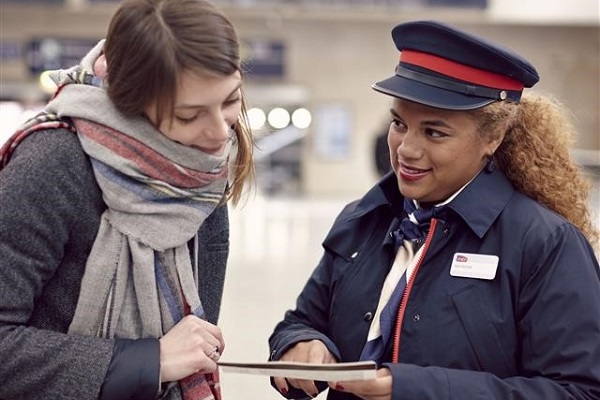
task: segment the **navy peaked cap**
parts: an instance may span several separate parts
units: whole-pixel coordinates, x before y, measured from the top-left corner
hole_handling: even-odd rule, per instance
[[[386,94],[438,108],[457,110],[466,110],[479,108],[496,101],[506,101],[519,102],[523,88],[530,88],[538,82],[539,76],[534,66],[522,57],[508,49],[443,23],[432,21],[414,21],[397,25],[392,31],[392,38],[401,55],[394,76],[377,82],[373,85],[373,89]]]

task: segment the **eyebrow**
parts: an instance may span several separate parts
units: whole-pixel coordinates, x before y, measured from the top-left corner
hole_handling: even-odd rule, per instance
[[[438,127],[443,127],[452,129],[452,127],[442,120],[434,119],[430,120],[426,120],[421,122],[421,125],[431,126]],[[390,107],[390,112],[394,118],[402,119],[402,117],[397,113],[395,109],[391,108]]]
[[[183,103],[175,106],[175,109],[200,109],[208,107],[205,105],[189,104]],[[226,101],[232,97],[236,92],[240,90],[242,83],[240,82],[226,97]]]

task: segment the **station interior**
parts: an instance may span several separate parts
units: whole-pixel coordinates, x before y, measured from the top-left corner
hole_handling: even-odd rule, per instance
[[[226,339],[223,361],[263,362],[269,359],[267,338],[286,310],[294,306],[296,297],[322,254],[321,242],[343,205],[363,195],[380,177],[375,161],[375,139],[389,128],[390,98],[374,91],[371,84],[392,74],[398,57],[389,32],[398,23],[414,20],[440,20],[503,44],[524,55],[535,65],[542,79],[534,90],[553,95],[571,110],[579,133],[572,152],[593,183],[590,205],[595,221],[600,228],[600,6],[597,0],[369,0],[213,0],[234,23],[241,40],[247,69],[244,79],[250,119],[256,139],[257,182],[239,206],[230,208],[230,254],[219,324]],[[1,0],[0,11],[0,146],[27,117],[42,109],[52,90],[44,84],[44,71],[71,66],[105,35],[108,22],[119,2],[114,0]],[[282,399],[263,376],[221,373],[223,399]]]

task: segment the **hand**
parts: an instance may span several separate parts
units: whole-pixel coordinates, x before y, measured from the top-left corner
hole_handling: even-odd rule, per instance
[[[300,342],[295,345],[285,352],[279,361],[299,362],[306,363],[323,364],[336,363],[337,361],[327,348],[324,343],[318,340],[312,340],[305,342]],[[314,381],[310,380],[292,379],[288,379],[281,377],[273,377],[274,382],[279,391],[285,394],[289,391],[288,382],[292,387],[300,389],[312,397],[318,396],[318,390]]]
[[[388,368],[382,368],[377,370],[377,377],[371,380],[344,381],[340,382],[329,382],[330,388],[343,392],[351,393],[365,400],[391,400],[392,396],[392,377]]]
[[[224,348],[224,342],[220,328],[193,315],[189,315],[185,317],[160,339],[160,366],[161,382],[177,381],[194,373],[199,372],[211,373],[217,369],[217,362]]]

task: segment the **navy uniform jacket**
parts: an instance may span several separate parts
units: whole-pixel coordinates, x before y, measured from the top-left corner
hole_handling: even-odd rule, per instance
[[[467,399],[530,400],[600,399],[600,272],[596,256],[582,233],[569,222],[515,190],[501,171],[490,173],[481,172],[452,202],[446,219],[433,222],[424,257],[408,285],[408,299],[402,315],[398,363],[383,363],[393,374],[393,400],[463,400]],[[391,172],[359,201],[349,204],[339,215],[324,242],[324,255],[297,300],[296,309],[288,311],[269,339],[272,360],[276,360],[297,341],[321,339],[339,361],[358,361],[379,298],[380,290],[393,261],[393,244],[390,234],[404,214],[395,176]],[[450,276],[450,268],[456,253],[495,255],[499,258],[495,277],[491,280]],[[352,395],[330,390],[328,400],[357,399]],[[303,392],[290,388],[289,397],[303,397]]]

